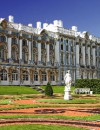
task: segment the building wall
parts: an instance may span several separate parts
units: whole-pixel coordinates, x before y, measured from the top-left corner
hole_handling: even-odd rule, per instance
[[[91,40],[88,33],[84,33],[84,37],[78,36],[74,36],[69,33],[69,35],[66,35],[60,32],[58,33],[54,33],[44,29],[38,33],[28,33],[28,31],[22,30],[12,29],[9,24],[8,28],[4,29],[0,26],[0,85],[46,85],[48,81],[49,82],[53,85],[62,84],[64,84],[64,75],[66,74],[67,70],[70,70],[72,79],[73,84],[74,83],[76,79],[83,78],[83,79],[87,78],[91,79],[92,78],[99,78],[100,76],[100,64],[99,66],[100,60],[100,46],[99,42]],[[27,27],[30,31],[34,28],[29,28]],[[17,23],[16,26],[17,28]]]

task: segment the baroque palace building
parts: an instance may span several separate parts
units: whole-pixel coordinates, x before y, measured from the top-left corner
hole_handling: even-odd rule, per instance
[[[53,85],[63,84],[64,82],[64,75],[66,74],[67,70],[70,70],[73,83],[74,83],[76,79],[84,78],[82,79],[89,78],[89,79],[96,78],[100,78],[100,39],[96,37],[91,35],[87,32],[79,32],[76,26],[72,26],[72,28],[70,29],[65,29],[63,26],[63,22],[60,20],[54,20],[52,24],[44,23],[42,28],[41,23],[42,22],[37,22],[36,24],[36,28],[31,26],[33,25],[32,24],[28,24],[27,26],[20,24],[14,23],[14,17],[10,15],[7,21],[4,17],[0,19],[0,85],[46,85],[48,81],[49,82]]]

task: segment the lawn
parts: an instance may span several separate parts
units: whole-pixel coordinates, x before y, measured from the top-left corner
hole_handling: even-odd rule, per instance
[[[90,121],[95,121],[100,120],[100,114],[93,114],[95,115],[86,116],[80,117],[82,116],[65,116],[55,115],[57,116],[53,115],[52,116],[50,115],[4,115],[6,116],[2,115],[4,116],[0,115],[0,119],[10,119],[23,118],[28,118],[26,119],[31,118],[48,118],[52,119],[50,118],[55,119],[62,119],[69,120],[67,119],[76,120]]]
[[[11,100],[9,99],[5,99],[3,100],[4,99],[0,100],[0,105],[4,105],[12,103],[11,102]]]
[[[74,98],[73,100],[69,100],[57,99],[41,99],[36,101],[39,102],[43,102],[48,103],[61,104],[86,104],[91,103],[92,104],[96,103],[100,103],[100,101],[95,99],[81,99],[83,98],[76,99]]]
[[[28,94],[39,94],[39,92],[34,89],[30,88],[32,87],[26,86],[0,86],[0,95],[15,95]],[[64,94],[64,86],[52,86],[53,90],[54,95],[55,93]],[[41,88],[45,89],[46,86],[41,86]],[[71,87],[72,93],[74,89],[74,88],[75,87]]]
[[[24,86],[0,86],[0,95],[14,95],[27,94],[38,94],[40,93],[30,87]]]
[[[64,90],[65,86],[52,86],[54,94],[55,93],[59,93],[64,94]],[[75,87],[73,85],[71,88],[72,93],[74,91]],[[45,89],[46,86],[41,86],[41,88]]]
[[[81,128],[69,126],[62,126],[50,125],[46,125],[32,124],[27,124],[29,125],[25,124],[27,125],[23,124],[25,125],[14,125],[6,126],[2,126],[1,125],[0,130],[88,130],[84,128]]]

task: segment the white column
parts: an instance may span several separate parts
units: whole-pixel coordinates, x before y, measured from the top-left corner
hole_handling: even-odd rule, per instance
[[[47,62],[50,62],[50,58],[49,51],[49,44],[47,44]]]
[[[55,62],[61,63],[60,62],[60,42],[58,41],[56,41],[55,50]]]
[[[12,41],[11,37],[8,37],[8,59],[11,59],[11,43]],[[9,34],[11,34],[11,31],[9,31]]]
[[[92,48],[93,58],[93,66],[97,65],[96,64],[96,60],[95,51],[95,47]]]
[[[20,60],[22,60],[22,39],[21,37],[19,41],[20,47]],[[19,35],[22,36],[22,34]]]
[[[29,61],[31,61],[31,41],[29,41]]]
[[[85,46],[83,44],[82,49],[83,60],[83,65],[85,65]]]
[[[69,65],[71,65],[71,52],[70,54],[71,50],[71,44],[70,46],[71,42],[68,38],[68,50],[69,54],[68,57]]]
[[[41,62],[41,43],[38,43],[38,62]],[[43,44],[44,44],[44,43],[43,42]]]
[[[79,65],[79,44],[76,44],[76,65]]]
[[[90,46],[88,46],[88,65],[90,65]]]

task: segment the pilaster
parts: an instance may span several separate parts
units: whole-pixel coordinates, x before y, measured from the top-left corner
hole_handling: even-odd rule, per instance
[[[56,41],[55,50],[55,62],[60,63],[60,43],[57,39]]]
[[[50,54],[49,49],[50,51],[49,46],[49,44],[47,44],[47,50],[46,48],[47,54],[47,65],[49,65],[50,61]]]
[[[93,66],[97,65],[96,64],[96,58],[95,51],[95,47],[94,45],[92,49],[93,61]]]
[[[11,60],[11,44],[12,40],[11,35],[11,31],[9,31],[9,35],[10,34],[8,38],[8,57],[10,63]]]
[[[90,65],[90,46],[88,46],[88,51],[87,49],[88,53],[88,65]]]
[[[22,33],[20,33],[19,43],[20,45],[19,44],[20,48],[20,60],[22,60]]]
[[[41,64],[41,44],[42,43],[38,42],[38,64]],[[43,42],[43,44],[44,44],[44,43]]]
[[[79,43],[76,43],[76,65],[79,66]]]
[[[28,50],[29,48],[29,57],[28,58],[30,63],[31,59],[31,49],[32,51],[31,46],[31,41],[28,42],[29,44],[28,48],[29,46]]]
[[[83,65],[85,65],[85,44],[83,44],[82,49],[83,61]]]

